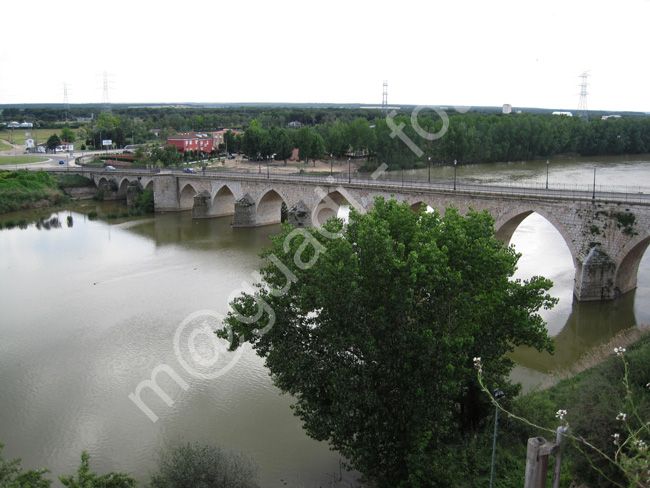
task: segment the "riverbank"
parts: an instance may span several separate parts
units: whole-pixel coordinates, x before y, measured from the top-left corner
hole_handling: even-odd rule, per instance
[[[96,190],[91,181],[78,175],[60,175],[52,176],[44,171],[31,173],[20,171],[14,171],[0,172],[0,214],[19,210],[44,208],[69,202],[71,198],[87,198],[92,196]]]

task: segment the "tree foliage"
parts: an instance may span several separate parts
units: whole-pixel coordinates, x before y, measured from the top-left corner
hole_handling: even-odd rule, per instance
[[[183,444],[166,446],[162,451],[159,458],[156,472],[152,476],[149,484],[150,488],[255,488],[259,485],[255,481],[257,474],[257,467],[250,459],[236,452],[222,449],[214,445],[187,444]]]
[[[245,293],[235,299],[221,336],[230,339],[232,349],[247,340],[265,360],[277,387],[295,397],[294,411],[311,437],[328,442],[366,476],[383,486],[445,486],[454,464],[449,462],[449,445],[470,434],[492,409],[480,393],[473,366],[473,357],[482,357],[490,376],[485,380],[513,394],[518,390],[506,380],[514,363],[503,355],[517,345],[553,350],[538,309],[553,306],[556,301],[546,293],[553,283],[539,276],[524,282],[511,279],[520,255],[494,238],[493,218],[486,212],[469,211],[464,217],[452,206],[443,213],[411,210],[407,204],[377,197],[373,211],[363,215],[352,210],[348,226],[333,218],[321,229],[294,229],[286,223],[282,232],[262,254],[270,263],[260,271],[264,282],[253,295]]]
[[[65,476],[60,476],[59,479],[64,486],[68,488],[134,488],[137,484],[136,480],[127,474],[121,473],[111,473],[99,476],[95,473],[90,471],[89,467],[90,455],[84,450],[81,455],[81,463],[77,472],[77,480],[73,475]]]
[[[54,134],[52,134],[48,139],[46,143],[47,148],[50,150],[55,150],[57,146],[61,145],[61,140],[58,135]]]
[[[50,488],[52,481],[43,477],[49,470],[30,470],[22,473],[21,459],[6,460],[2,455],[2,451],[4,444],[0,443],[0,487],[5,488]]]

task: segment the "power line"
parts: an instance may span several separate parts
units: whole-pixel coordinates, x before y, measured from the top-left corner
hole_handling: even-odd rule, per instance
[[[584,72],[580,75],[581,81],[580,86],[581,88],[580,93],[580,97],[578,106],[578,110],[579,116],[583,118],[588,121],[589,119],[588,111],[587,106],[587,87],[589,83],[587,81],[589,70]]]

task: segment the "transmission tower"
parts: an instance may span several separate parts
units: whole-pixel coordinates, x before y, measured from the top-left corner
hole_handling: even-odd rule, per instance
[[[388,105],[387,96],[388,98],[387,89],[387,82],[385,79],[383,82],[383,89],[382,104],[382,108],[385,112],[387,115],[388,109]]]
[[[103,73],[103,84],[102,107],[102,113],[106,113],[111,114],[111,107],[109,93],[109,83],[108,79],[109,75],[105,70]]]
[[[66,124],[68,121],[68,117],[70,109],[68,97],[68,84],[64,81],[63,88],[63,96],[64,100],[63,101],[65,113],[65,117]]]
[[[589,119],[587,107],[587,89],[588,83],[587,79],[589,75],[589,71],[584,71],[580,76],[581,80],[580,87],[580,97],[578,106],[578,110],[579,116],[583,118],[588,121]]]

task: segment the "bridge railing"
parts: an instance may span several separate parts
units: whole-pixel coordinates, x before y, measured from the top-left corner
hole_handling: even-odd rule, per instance
[[[177,176],[258,180],[269,180],[287,182],[301,182],[326,186],[348,185],[399,190],[401,188],[425,191],[454,191],[467,195],[497,195],[523,198],[530,197],[555,199],[611,201],[650,204],[650,187],[639,186],[562,184],[552,183],[546,189],[546,184],[538,183],[504,182],[494,185],[474,183],[458,178],[436,178],[429,182],[414,178],[412,175],[385,173],[378,177],[356,173],[315,173],[307,171],[296,172],[294,168],[272,167],[260,165],[244,170],[233,171],[232,168],[221,168],[209,169],[204,172],[198,169],[195,173],[185,173],[183,168],[158,168],[150,169],[130,168],[126,169],[118,168],[109,172],[105,168],[83,164],[80,167],[85,171],[104,172],[111,174],[149,175],[154,174],[173,174]],[[61,171],[79,171],[80,165],[53,169]]]

